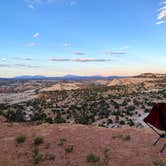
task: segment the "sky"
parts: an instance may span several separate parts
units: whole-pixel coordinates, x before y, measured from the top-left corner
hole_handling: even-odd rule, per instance
[[[83,75],[101,75],[105,76],[112,75],[135,75],[146,72],[161,73],[166,73],[166,2],[157,0],[98,0],[11,0],[6,0],[1,2],[0,9],[0,77],[14,77],[20,75],[33,75],[60,76],[68,74]]]

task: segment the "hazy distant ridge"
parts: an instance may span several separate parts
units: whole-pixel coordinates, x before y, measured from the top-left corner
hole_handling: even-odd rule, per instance
[[[32,76],[30,75],[25,75],[23,76],[18,76],[11,78],[0,78],[0,80],[90,80],[105,79],[111,80],[115,78],[125,78],[128,76],[106,76],[108,77],[98,75],[90,76],[84,76],[72,75],[68,75],[57,77],[50,77],[39,75]]]

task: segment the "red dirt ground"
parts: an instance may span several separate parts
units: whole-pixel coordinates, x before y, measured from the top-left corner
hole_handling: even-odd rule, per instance
[[[166,148],[164,153],[160,154],[160,149],[165,142],[165,140],[161,140],[156,146],[152,146],[152,144],[157,137],[150,128],[137,129],[135,128],[114,129],[110,129],[88,126],[63,124],[59,125],[55,124],[52,125],[48,124],[44,124],[37,126],[30,126],[19,124],[11,124],[0,122],[0,166],[33,166],[32,151],[34,146],[33,143],[34,138],[38,136],[44,136],[44,143],[39,146],[40,151],[43,155],[47,153],[55,154],[56,156],[55,160],[45,160],[41,161],[36,165],[43,166],[90,166],[87,162],[87,154],[93,153],[100,157],[102,161],[104,157],[103,151],[105,148],[109,148],[108,157],[109,162],[107,164],[103,164],[95,163],[90,165],[97,166],[152,166],[156,164],[152,163],[161,159],[166,164]],[[15,138],[22,134],[26,134],[27,138],[25,142],[20,144],[16,144]],[[112,139],[113,136],[122,135],[126,134],[131,136],[131,140],[124,140],[120,138]],[[74,145],[74,150],[70,153],[66,153],[65,148],[69,145]],[[58,146],[59,139],[63,138],[67,139],[63,146]],[[49,142],[50,147],[45,148]]]

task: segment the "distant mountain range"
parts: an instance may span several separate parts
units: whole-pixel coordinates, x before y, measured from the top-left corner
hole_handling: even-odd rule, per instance
[[[128,76],[102,76],[98,75],[90,76],[86,76],[70,75],[71,74],[63,76],[55,77],[50,77],[39,75],[30,76],[32,75],[17,76],[12,78],[0,78],[0,80],[58,80],[56,81],[61,80],[93,80],[104,79],[111,80],[115,78],[125,78]]]

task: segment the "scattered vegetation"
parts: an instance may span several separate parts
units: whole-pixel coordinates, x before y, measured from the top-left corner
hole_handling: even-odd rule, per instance
[[[127,141],[128,141],[132,138],[131,137],[130,135],[124,135],[122,138],[122,140]]]
[[[92,153],[88,155],[87,158],[87,162],[90,163],[95,163],[100,161],[100,157],[96,156],[96,155]]]
[[[9,109],[5,114],[4,114],[8,121],[9,122],[23,122],[26,120],[24,119],[25,113],[21,110],[20,110],[18,106],[18,110],[14,111]]]
[[[19,135],[21,136],[16,137],[16,142],[17,144],[24,143],[26,139],[26,135]]]
[[[114,139],[118,139],[116,138],[121,139],[125,141],[128,141],[132,138],[131,137],[130,135],[116,135],[111,137]]]
[[[16,104],[0,104],[0,115],[5,116],[8,122],[17,122],[34,121],[38,124],[45,123],[73,123],[89,125],[96,124],[99,126],[112,128],[117,127],[129,126],[130,127],[142,127],[142,123],[135,121],[136,118],[144,117],[146,113],[149,113],[156,100],[165,101],[166,97],[166,92],[165,85],[166,79],[162,78],[156,82],[155,87],[156,91],[151,91],[146,88],[145,84],[125,85],[116,85],[112,86],[102,85],[97,85],[92,82],[86,83],[85,88],[74,90],[68,90],[52,91],[42,92],[38,91],[40,97],[28,101]],[[50,82],[46,82],[46,86]],[[51,82],[50,85],[55,84]]]
[[[34,140],[34,144],[36,145],[39,145],[43,143],[44,142],[44,138],[40,136],[38,138],[37,136]]]
[[[38,147],[34,147],[33,152],[33,162],[34,164],[38,164],[43,158],[43,156],[44,155],[40,154],[39,149]]]
[[[68,153],[69,153],[73,152],[74,148],[74,145],[69,145],[69,146],[65,148],[65,152]]]

